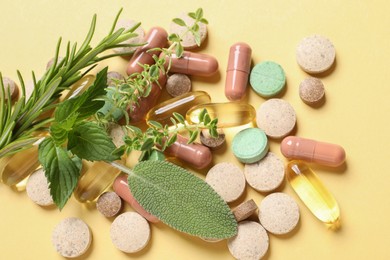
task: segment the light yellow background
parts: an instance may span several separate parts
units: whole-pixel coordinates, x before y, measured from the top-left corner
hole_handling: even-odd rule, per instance
[[[329,230],[309,212],[287,183],[280,190],[293,196],[299,203],[301,214],[300,224],[291,236],[280,236],[270,235],[270,249],[265,259],[389,259],[390,223],[390,180],[388,166],[390,94],[389,80],[390,40],[389,1],[341,1],[337,0],[317,1],[285,1],[281,0],[267,1],[147,1],[47,1],[0,0],[0,72],[16,80],[16,69],[20,70],[26,81],[31,80],[31,69],[41,76],[48,60],[53,56],[58,37],[62,36],[63,40],[81,43],[88,29],[93,14],[98,13],[97,27],[94,39],[94,44],[107,33],[119,8],[124,7],[122,18],[131,18],[142,22],[145,29],[157,25],[168,28],[171,19],[182,12],[192,11],[203,6],[205,17],[210,21],[208,41],[201,51],[215,56],[220,64],[219,74],[211,79],[193,78],[193,89],[208,91],[215,102],[227,101],[224,95],[224,82],[229,46],[238,41],[245,41],[253,47],[253,63],[270,60],[280,63],[287,75],[287,90],[281,97],[293,105],[297,113],[297,135],[340,144],[347,152],[346,166],[336,170],[312,165],[316,172],[337,200],[341,209],[342,228],[336,232]],[[209,243],[177,232],[163,224],[152,225],[152,238],[147,248],[136,254],[127,255],[115,249],[110,240],[109,233],[111,219],[105,219],[94,208],[82,205],[72,198],[61,213],[55,209],[41,208],[30,201],[25,192],[16,192],[0,183],[0,259],[62,259],[51,246],[51,230],[61,219],[73,216],[81,218],[87,222],[93,233],[92,246],[83,259],[232,259],[225,242]],[[326,35],[335,44],[337,60],[334,70],[321,78],[326,86],[326,102],[322,107],[315,109],[303,104],[298,95],[298,84],[308,75],[299,68],[295,59],[295,47],[302,38],[312,34]],[[214,162],[231,161],[241,166],[228,149],[214,156]],[[239,201],[252,198],[259,203],[264,196],[247,186],[247,192]],[[120,58],[109,61],[110,69],[124,72],[126,62]],[[248,101],[256,108],[265,100],[249,90]],[[271,151],[280,154],[278,141],[271,141]],[[229,135],[228,144],[232,141]]]

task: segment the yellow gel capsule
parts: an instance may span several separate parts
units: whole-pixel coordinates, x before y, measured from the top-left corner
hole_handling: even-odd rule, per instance
[[[304,163],[300,161],[295,160],[288,163],[286,171],[286,175],[289,182],[302,201],[317,218],[323,222],[332,226],[334,225],[338,225],[340,213],[338,205],[335,199],[322,183],[315,173]]]
[[[229,102],[225,103],[213,103],[201,104],[194,107],[189,110],[186,114],[186,119],[189,124],[195,124],[199,123],[199,115],[203,109],[206,109],[211,119],[212,120],[218,117],[218,122],[217,126],[222,128],[225,127],[233,127],[242,125],[250,123],[255,119],[256,113],[255,109],[250,104],[243,102]]]
[[[146,121],[157,121],[163,125],[167,125],[169,126],[173,125],[170,119],[173,115],[173,111],[174,112],[178,113],[185,117],[186,112],[192,107],[200,104],[207,103],[211,102],[211,98],[206,92],[202,91],[195,91],[193,92],[189,92],[185,94],[176,97],[168,100],[159,104],[154,107],[147,113],[146,117]]]

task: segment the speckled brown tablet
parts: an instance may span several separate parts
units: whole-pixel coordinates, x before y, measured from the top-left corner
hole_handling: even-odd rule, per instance
[[[191,32],[189,32],[186,26],[181,26],[173,22],[172,22],[169,30],[170,34],[175,33],[180,36],[182,36],[182,46],[183,46],[185,50],[189,50],[197,48],[198,46],[195,40],[195,38]],[[199,23],[200,42],[203,43],[207,36],[207,28],[206,24],[202,23]],[[193,26],[195,20],[187,15],[186,13],[183,13],[176,18],[178,18],[182,19],[186,24],[186,25],[190,27]]]
[[[90,230],[88,226],[85,222],[80,219],[72,217],[74,218],[67,218],[60,222],[54,229],[52,233],[52,243],[57,252],[64,257],[72,258],[80,256],[86,252],[90,245],[92,240],[92,236]]]
[[[288,102],[281,99],[273,98],[275,99],[270,99],[261,104],[257,110],[257,116],[256,120],[257,122],[257,126],[265,132],[267,136],[278,139],[286,136],[294,129],[296,122],[296,114],[293,108]]]
[[[334,62],[336,53],[335,48],[331,41],[323,36],[317,35],[313,35],[303,39],[298,45],[296,51],[296,58],[299,65],[303,70],[309,73],[319,73],[323,72],[327,70],[331,67]]]
[[[208,129],[203,129],[200,134],[200,142],[204,145],[208,147],[212,150],[216,150],[222,147],[224,144],[226,140],[225,135],[222,129],[220,128],[221,129],[217,129],[218,135],[219,136],[215,138],[211,136]]]
[[[118,214],[122,207],[122,201],[120,197],[114,192],[104,192],[104,193],[100,195],[96,203],[96,206],[98,210],[103,216],[108,217],[112,217]]]
[[[256,204],[253,199],[251,199],[242,203],[232,210],[233,213],[237,221],[238,222],[239,222],[246,219],[256,212],[256,211],[258,208]]]
[[[252,164],[245,164],[244,172],[247,183],[256,190],[262,192],[269,192],[275,190],[283,182],[285,174],[284,164],[282,160],[273,153],[269,152],[264,158],[257,162]]]
[[[135,212],[125,212],[117,217],[113,222],[110,229],[110,236],[113,244],[120,250],[127,253],[134,253],[139,251],[145,247],[149,241],[150,237],[150,228],[148,222],[139,214]]]
[[[8,98],[8,93],[10,93],[11,99],[11,100],[15,100],[18,96],[19,92],[18,86],[17,86],[16,82],[11,79],[7,77],[3,77],[2,79],[4,88],[6,90],[4,94],[6,101]]]
[[[266,231],[259,223],[251,221],[243,221],[238,224],[238,231],[237,235],[227,240],[228,248],[233,257],[237,259],[248,259],[253,260],[262,258],[268,250],[269,246],[269,239],[268,235]]]
[[[118,72],[114,71],[111,71],[107,73],[107,86],[112,86],[114,82],[113,80],[123,80],[124,78],[124,76]]]
[[[325,94],[325,91],[324,86],[321,80],[317,78],[311,77],[304,79],[300,84],[299,89],[299,93],[300,97],[306,104],[313,105],[319,104],[322,100]]]
[[[207,174],[205,180],[227,203],[232,202],[236,200],[241,196],[244,191],[245,187],[245,178],[243,173],[241,169],[237,166],[231,163],[226,162],[222,162],[217,164],[210,169]]]
[[[176,97],[182,95],[191,91],[191,82],[190,78],[186,75],[177,73],[178,74],[172,74],[168,79],[166,85],[166,89],[169,94],[173,97]]]
[[[121,43],[122,44],[140,44],[144,43],[143,41],[145,33],[143,28],[140,26],[133,32],[137,34],[137,36],[131,38]],[[117,22],[115,29],[115,31],[123,27],[126,31],[127,30],[131,28],[137,24],[139,22],[134,21],[130,19],[122,19]],[[133,46],[135,47],[118,47],[113,49],[114,52],[119,53],[123,53],[134,52],[138,47]]]
[[[41,168],[31,174],[28,179],[26,185],[26,192],[29,198],[34,202],[39,205],[44,206],[49,206],[54,204],[52,197],[51,198],[48,182],[43,169]]]
[[[278,234],[279,235],[288,233],[292,231],[297,225],[300,217],[299,208],[296,202],[288,195],[284,193],[272,193],[264,198],[260,203],[259,212],[259,219],[262,226],[268,231],[274,234]]]

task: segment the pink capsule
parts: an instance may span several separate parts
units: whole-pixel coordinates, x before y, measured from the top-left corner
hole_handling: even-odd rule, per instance
[[[294,136],[289,136],[284,138],[281,144],[281,151],[284,156],[290,159],[299,159],[327,166],[336,167],[341,165],[345,160],[346,155],[344,149],[340,146],[336,144],[332,144]]]
[[[168,35],[165,29],[158,27],[153,27],[144,38],[145,45],[139,47],[133,55],[128,64],[127,70],[127,74],[130,75],[136,72],[142,72],[143,68],[138,64],[148,64],[150,65],[156,63],[152,56],[154,55],[158,56],[161,52],[156,50],[152,51],[147,51],[154,48],[164,48],[167,43],[167,39]]]
[[[131,192],[128,185],[127,178],[125,175],[119,175],[115,180],[113,186],[115,193],[128,203],[129,203],[131,207],[146,219],[151,222],[154,223],[158,223],[159,219],[155,216],[146,211],[136,200],[131,193]]]

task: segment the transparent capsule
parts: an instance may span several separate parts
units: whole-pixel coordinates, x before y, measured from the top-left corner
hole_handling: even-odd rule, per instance
[[[288,163],[286,170],[286,176],[289,182],[302,201],[317,218],[323,222],[333,227],[335,227],[339,225],[340,210],[337,201],[322,183],[315,173],[303,162],[295,160]]]
[[[211,103],[201,104],[193,107],[187,111],[186,115],[186,119],[189,124],[195,124],[199,123],[199,115],[203,109],[206,109],[211,119],[218,118],[218,122],[217,126],[221,128],[228,127],[233,127],[243,125],[249,123],[253,121],[256,115],[256,111],[250,104],[243,102],[228,102],[226,103]]]
[[[211,102],[211,98],[206,92],[202,91],[195,91],[193,92],[189,92],[185,94],[176,97],[168,100],[159,104],[151,109],[146,116],[146,121],[157,121],[163,125],[167,125],[169,126],[173,125],[170,119],[172,116],[173,112],[175,112],[185,116],[186,112],[192,107],[200,104],[207,103]]]

